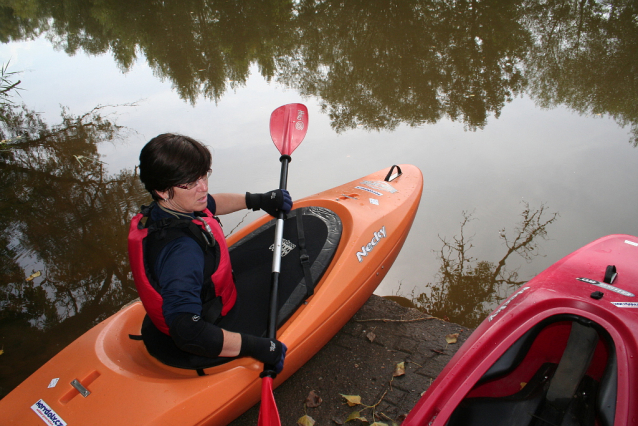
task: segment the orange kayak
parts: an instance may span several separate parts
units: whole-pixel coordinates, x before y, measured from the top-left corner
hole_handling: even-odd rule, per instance
[[[203,370],[204,376],[195,371],[171,367],[160,362],[148,353],[143,343],[129,337],[139,335],[145,312],[141,302],[134,302],[90,330],[64,349],[0,401],[1,424],[6,425],[223,425],[229,423],[260,400],[262,364],[251,358],[241,358]],[[314,294],[286,317],[277,332],[277,338],[288,346],[284,370],[275,378],[274,385],[279,385],[301,367],[335,335],[366,301],[387,273],[399,253],[412,225],[421,197],[423,181],[420,169],[410,165],[401,165],[379,171],[341,186],[294,202],[295,210],[303,209],[334,212],[340,222],[340,234],[334,253],[314,288]],[[264,216],[228,238],[229,247],[245,244],[250,235],[270,222],[271,217]]]

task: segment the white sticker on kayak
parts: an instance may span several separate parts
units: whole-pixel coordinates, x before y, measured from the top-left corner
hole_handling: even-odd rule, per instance
[[[371,181],[365,180],[361,182],[361,183],[371,187],[374,188],[384,191],[392,193],[397,193],[398,191],[392,186],[386,182],[382,181]]]
[[[630,297],[634,297],[636,296],[632,293],[627,291],[611,285],[587,278],[576,278],[577,280],[594,285],[598,286],[607,290],[615,292],[624,296]]]
[[[511,296],[505,303],[496,310],[493,314],[488,317],[488,321],[491,322],[501,311],[505,310],[511,301],[513,300],[528,289],[531,287],[524,287],[519,291]]]
[[[624,308],[638,308],[638,302],[610,302],[617,307]]]
[[[30,407],[47,425],[56,426],[67,426],[67,423],[53,410],[41,399]]]
[[[378,196],[383,196],[383,194],[377,191],[373,190],[372,189],[360,186],[356,186],[355,189],[363,190]]]
[[[378,232],[374,232],[374,235],[371,241],[366,245],[361,247],[361,251],[356,253],[359,262],[362,262],[364,257],[368,255],[371,252],[381,239],[386,237],[386,230],[384,225]]]
[[[48,386],[48,388],[52,388],[56,386],[59,380],[59,378],[56,378],[52,379]]]
[[[285,256],[296,247],[296,245],[290,241],[282,238],[282,242],[281,257]],[[274,251],[274,243],[268,248],[272,251]]]
[[[369,202],[374,205],[379,205],[379,201],[378,200],[373,198],[369,198]]]
[[[636,242],[634,242],[629,240],[625,240],[625,243],[628,244],[638,247],[638,243]]]

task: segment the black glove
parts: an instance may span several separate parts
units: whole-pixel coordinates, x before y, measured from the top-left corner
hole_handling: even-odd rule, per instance
[[[282,347],[282,353],[280,358],[276,365],[274,366],[274,370],[276,374],[280,373],[283,370],[285,357],[287,352],[287,346],[282,342],[281,341]]]
[[[287,349],[286,345],[275,339],[263,338],[241,333],[242,343],[239,356],[250,356],[269,366],[274,366],[274,371],[278,374],[282,370]]]
[[[261,209],[274,217],[276,217],[279,211],[283,211],[285,214],[289,213],[292,207],[292,200],[287,190],[276,189],[262,194],[252,194],[248,192],[246,194],[246,207],[255,211]]]

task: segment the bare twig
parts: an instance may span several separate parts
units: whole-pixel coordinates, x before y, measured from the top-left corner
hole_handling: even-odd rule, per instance
[[[428,320],[432,319],[436,319],[441,321],[445,321],[445,320],[437,317],[431,316],[427,316],[429,317],[422,317],[411,319],[388,319],[382,318],[370,319],[354,320],[357,322],[371,322],[375,321],[390,322],[397,322],[401,323],[412,322]]]

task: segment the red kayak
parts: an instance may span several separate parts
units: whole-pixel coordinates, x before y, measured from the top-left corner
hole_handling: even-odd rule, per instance
[[[597,240],[567,256],[518,289],[493,312],[472,334],[416,405],[402,425],[406,426],[543,425],[638,425],[638,371],[636,362],[638,352],[638,237],[627,235],[612,235]]]

